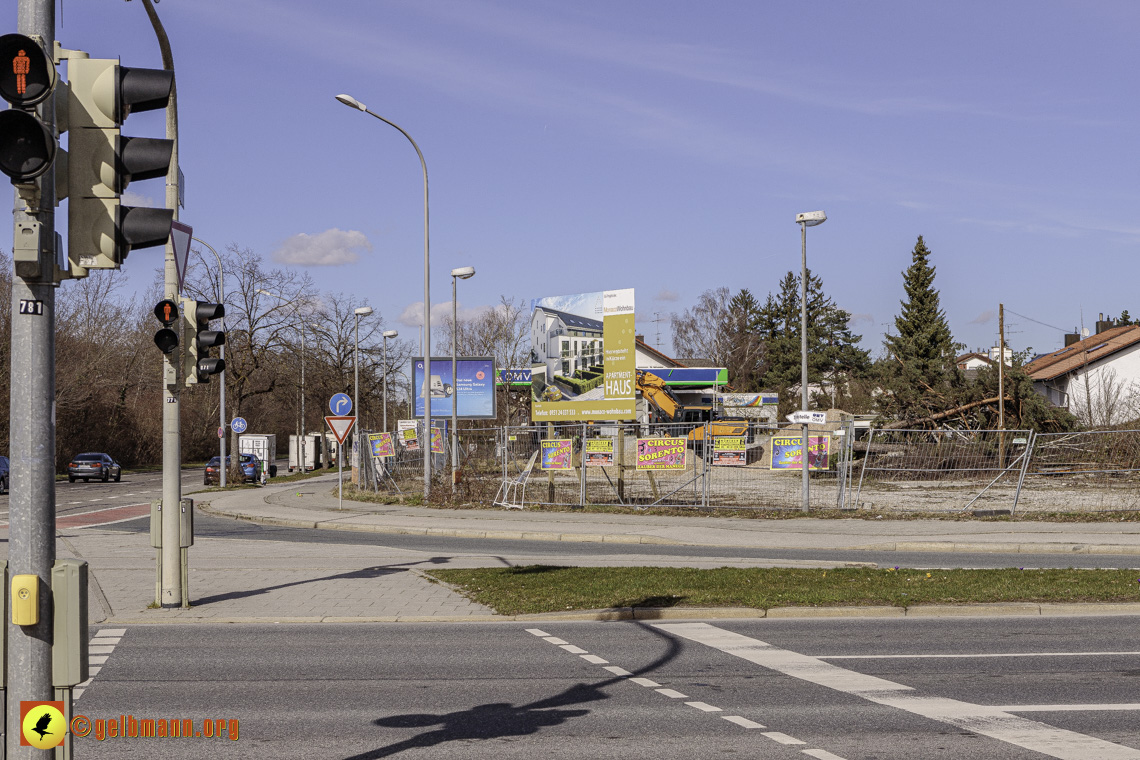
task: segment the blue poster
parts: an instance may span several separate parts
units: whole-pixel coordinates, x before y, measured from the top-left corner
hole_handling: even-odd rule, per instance
[[[458,374],[453,372],[451,358],[432,357],[429,391],[431,396],[431,416],[439,418],[451,417],[454,403],[458,419],[492,419],[496,418],[495,375],[493,357],[458,358]],[[416,403],[414,415],[422,417],[424,413],[423,389],[424,383],[424,361],[422,357],[412,359]]]

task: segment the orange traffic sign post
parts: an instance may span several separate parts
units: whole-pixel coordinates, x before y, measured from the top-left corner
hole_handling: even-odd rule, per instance
[[[325,416],[325,421],[332,432],[338,443],[337,459],[338,463],[338,507],[343,509],[343,445],[358,418],[354,416]]]

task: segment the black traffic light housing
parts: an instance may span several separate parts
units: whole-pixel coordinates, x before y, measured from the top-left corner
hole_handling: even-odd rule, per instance
[[[209,357],[210,347],[225,345],[225,332],[209,330],[209,322],[214,319],[222,319],[225,315],[224,305],[193,300],[185,297],[182,302],[187,340],[187,348],[184,359],[185,384],[188,386],[200,383],[207,383],[211,375],[223,372],[225,368],[224,359]]]
[[[153,311],[156,317],[164,326],[154,335],[154,341],[157,347],[165,354],[171,354],[179,343],[178,333],[172,328],[178,320],[179,316],[178,305],[172,299],[165,299],[157,303]]]
[[[27,183],[47,172],[52,166],[57,151],[57,140],[52,130],[36,115],[35,106],[49,97],[56,83],[56,69],[52,59],[34,39],[20,34],[0,35],[0,96],[12,105],[11,109],[0,112],[0,172],[11,178],[14,185]]]

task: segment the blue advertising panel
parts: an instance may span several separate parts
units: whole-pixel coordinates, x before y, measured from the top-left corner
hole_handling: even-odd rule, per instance
[[[431,416],[442,418],[452,416],[452,403],[456,404],[457,417],[463,419],[495,419],[497,411],[496,406],[494,361],[492,357],[462,357],[458,359],[458,373],[453,372],[451,357],[432,357],[430,390],[431,398]],[[412,357],[412,380],[415,390],[415,416],[424,415],[423,387],[424,383],[424,362],[422,357]]]

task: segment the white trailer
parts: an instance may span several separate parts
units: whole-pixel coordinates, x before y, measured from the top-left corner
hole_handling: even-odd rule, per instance
[[[272,434],[240,434],[238,440],[239,454],[249,453],[257,456],[263,466],[260,475],[260,480],[263,484],[276,475],[276,436]]]
[[[320,466],[322,447],[321,443],[323,436],[318,433],[310,433],[305,436],[305,471],[313,470]],[[296,435],[290,435],[289,448],[289,459],[288,463],[289,473],[300,469],[300,453],[299,449],[300,437]]]

